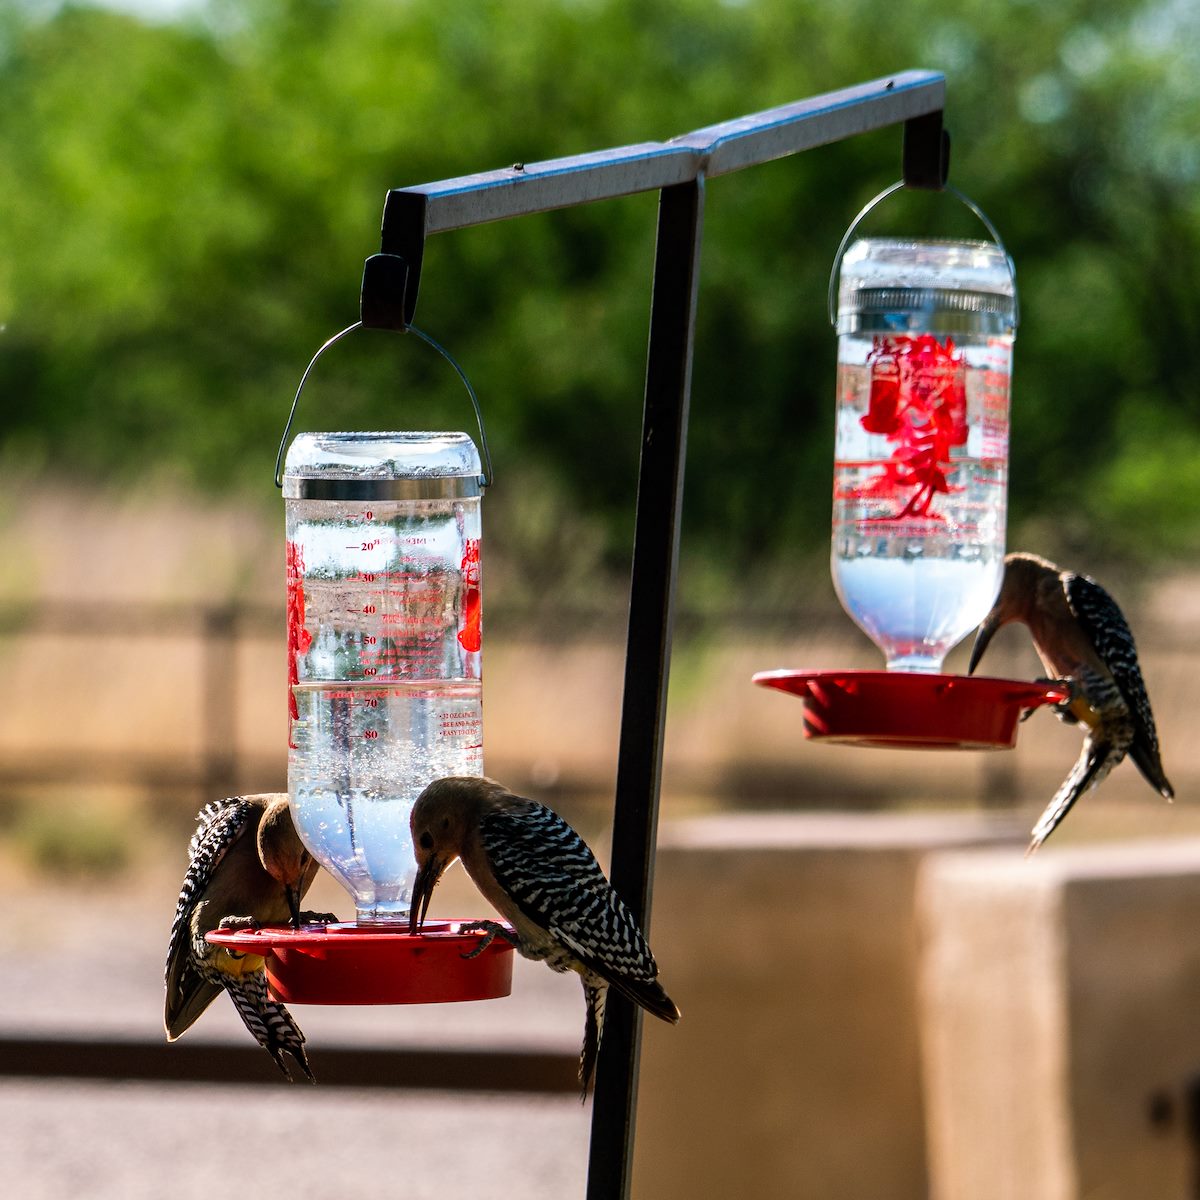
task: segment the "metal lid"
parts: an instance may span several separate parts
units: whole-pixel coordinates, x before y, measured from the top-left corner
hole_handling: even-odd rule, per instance
[[[411,500],[468,498],[481,496],[483,484],[479,452],[471,438],[462,432],[311,432],[299,435],[289,447],[283,470],[282,486],[285,499],[362,500]]]
[[[1008,255],[995,242],[874,238],[856,240],[842,258],[838,298],[837,333],[881,333],[926,330],[946,333],[1013,334],[1016,325],[1017,307],[1014,273]]]

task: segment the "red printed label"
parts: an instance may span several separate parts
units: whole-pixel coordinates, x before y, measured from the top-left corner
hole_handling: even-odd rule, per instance
[[[292,719],[298,719],[298,706],[292,686],[299,682],[298,657],[307,652],[312,645],[312,634],[306,629],[305,598],[303,583],[304,565],[302,551],[298,544],[289,540],[286,544],[287,645],[289,696],[289,712]]]
[[[482,614],[481,587],[480,538],[468,538],[465,543],[465,552],[461,564],[463,584],[462,627],[456,636],[462,647],[469,652],[478,652],[481,647],[481,618]]]

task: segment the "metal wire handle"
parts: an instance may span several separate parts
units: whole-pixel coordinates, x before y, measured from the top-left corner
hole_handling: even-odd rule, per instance
[[[493,468],[480,406],[474,389],[463,369],[450,353],[436,340],[413,325],[407,325],[404,332],[412,333],[439,353],[454,369],[467,390],[477,419],[485,472],[480,478],[480,488],[487,488],[494,479]],[[283,462],[289,435],[297,410],[301,394],[313,367],[324,352],[344,337],[363,326],[361,319],[329,338],[316,352],[305,369],[294,397],[279,447],[275,467],[275,486],[281,489]]]
[[[887,187],[868,202],[857,214],[846,231],[837,250],[831,271],[827,297],[827,309],[830,323],[836,327],[837,319],[837,290],[843,257],[852,237],[860,224],[879,203],[906,186],[902,180]],[[953,195],[973,213],[985,227],[994,242],[1004,255],[1013,285],[1014,328],[1019,324],[1020,312],[1016,282],[1015,265],[994,225],[977,204],[952,185],[946,184],[942,190]]]

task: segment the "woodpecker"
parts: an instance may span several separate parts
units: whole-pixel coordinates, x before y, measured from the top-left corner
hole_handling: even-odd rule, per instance
[[[446,868],[459,858],[478,889],[510,924],[479,920],[462,929],[486,931],[486,936],[470,956],[478,955],[497,935],[507,940],[525,957],[543,961],[556,972],[576,971],[581,977],[587,1011],[578,1077],[585,1098],[592,1081],[600,1043],[607,990],[610,986],[653,1015],[675,1024],[681,1013],[657,980],[658,968],[644,934],[603,873],[589,847],[563,819],[547,807],[517,795],[489,778],[449,777],[432,782],[417,799],[410,820],[418,867],[409,926],[415,934],[423,924],[434,888]]]
[[[1119,607],[1106,590],[1090,577],[1062,570],[1054,564],[1033,554],[1016,553],[1006,556],[1004,575],[998,599],[978,630],[967,672],[973,673],[996,630],[1011,620],[1027,624],[1040,658],[1052,677],[1069,682],[1071,695],[1056,709],[1061,720],[1084,725],[1086,732],[1080,756],[1033,829],[1029,853],[1041,845],[1083,793],[1099,784],[1128,753],[1149,783],[1168,800],[1175,795],[1162,767],[1154,718],[1138,661],[1134,638]]]
[[[222,989],[227,991],[245,1025],[290,1082],[292,1076],[284,1056],[289,1053],[310,1081],[315,1082],[304,1048],[305,1037],[286,1007],[270,999],[262,957],[208,944],[204,935],[215,929],[253,928],[290,921],[298,930],[301,920],[300,903],[319,869],[297,834],[285,794],[271,793],[228,798],[208,805],[197,815],[198,825],[189,845],[189,864],[180,893],[171,932],[165,974],[166,994],[164,1022],[168,1041],[175,1041],[196,1021]]]

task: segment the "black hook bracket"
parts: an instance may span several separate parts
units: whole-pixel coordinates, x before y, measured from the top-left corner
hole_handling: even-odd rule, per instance
[[[360,301],[361,320],[364,327],[405,332],[412,323],[415,313],[424,249],[428,200],[424,194],[410,190],[390,190],[385,200],[382,222],[381,253],[368,258],[365,263]]]
[[[907,188],[942,191],[947,185],[950,156],[950,135],[943,125],[943,113],[938,111],[906,120],[904,124],[902,159],[902,181]]]
[[[411,270],[405,259],[399,255],[380,253],[365,259],[360,297],[360,315],[362,327],[405,332],[410,322],[405,311]]]

